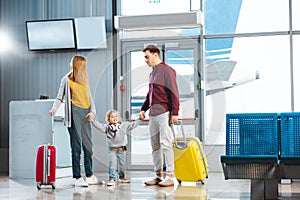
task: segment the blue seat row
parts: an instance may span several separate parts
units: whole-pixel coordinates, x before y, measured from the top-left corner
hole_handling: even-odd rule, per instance
[[[226,115],[226,156],[255,156],[270,155],[278,157],[278,159],[300,157],[300,112],[286,112],[284,113],[251,113],[229,114]]]
[[[221,162],[225,179],[251,179],[251,195],[251,199],[272,199],[278,197],[278,181],[283,178],[296,179],[300,178],[300,112],[287,112],[283,113],[242,113],[226,114],[226,155],[221,155]],[[262,187],[260,192],[257,192],[257,187]],[[256,192],[253,191],[254,187]]]

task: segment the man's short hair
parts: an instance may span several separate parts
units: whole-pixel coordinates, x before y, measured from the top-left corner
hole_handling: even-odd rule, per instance
[[[156,54],[160,55],[160,51],[158,47],[154,45],[150,45],[146,46],[143,50],[143,52],[149,51],[151,53],[158,53]]]

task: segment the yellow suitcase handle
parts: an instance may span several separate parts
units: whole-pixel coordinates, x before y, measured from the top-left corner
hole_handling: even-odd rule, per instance
[[[182,149],[188,148],[187,147],[188,145],[185,135],[182,123],[181,121],[178,121],[179,126],[180,124],[181,130],[181,134],[182,132],[184,142],[182,143],[183,142],[178,143],[176,137],[174,128],[174,124],[172,123],[170,124],[171,128],[174,138],[174,144],[175,148]]]

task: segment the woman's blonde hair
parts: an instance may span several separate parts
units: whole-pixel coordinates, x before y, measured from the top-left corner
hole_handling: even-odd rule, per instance
[[[119,117],[119,114],[117,110],[109,110],[106,115],[106,120],[108,124],[112,124],[110,122],[110,118],[112,114],[117,114]],[[119,123],[120,121],[120,116],[119,118]]]
[[[84,84],[88,83],[87,67],[87,62],[85,57],[80,55],[74,55],[70,63],[71,70],[69,74],[69,78],[74,81],[78,83]]]

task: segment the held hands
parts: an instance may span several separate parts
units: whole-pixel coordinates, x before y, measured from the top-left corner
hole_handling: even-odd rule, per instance
[[[87,120],[91,122],[95,122],[95,117],[93,113],[91,112],[86,115]]]
[[[145,118],[145,111],[140,111],[139,115],[139,119],[142,120],[146,119]]]
[[[171,122],[174,124],[178,124],[178,116],[172,115]],[[139,119],[142,120],[146,119],[145,118],[145,111],[140,111],[139,115]]]
[[[54,116],[56,112],[56,110],[55,109],[51,109],[49,112],[50,117],[51,116]]]

